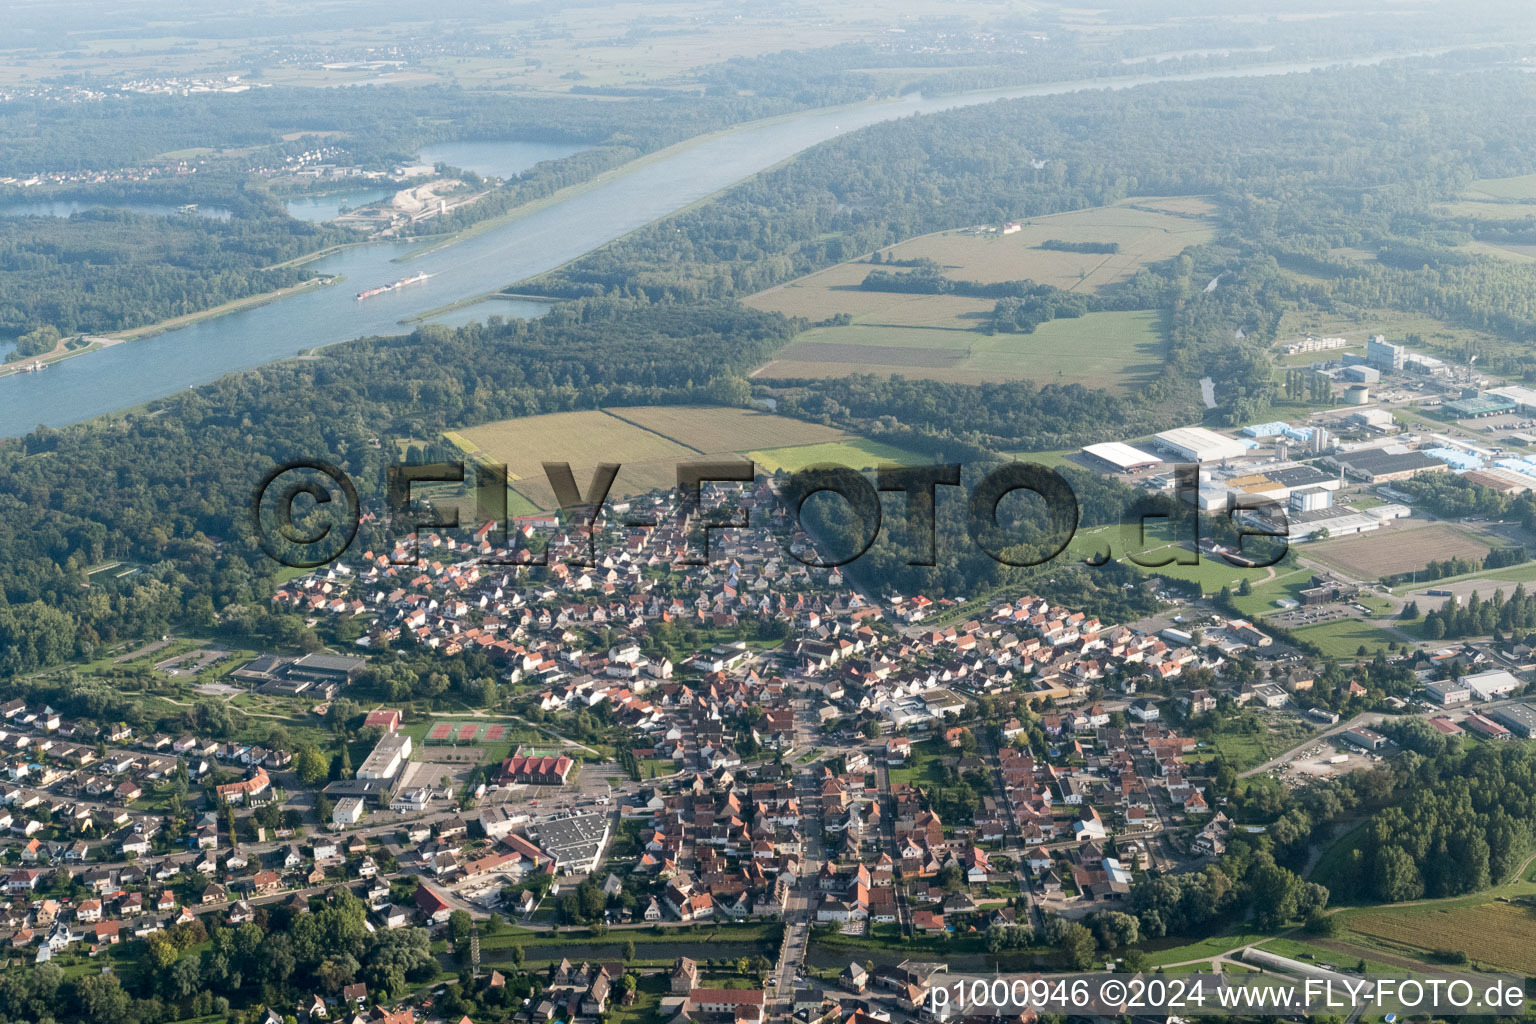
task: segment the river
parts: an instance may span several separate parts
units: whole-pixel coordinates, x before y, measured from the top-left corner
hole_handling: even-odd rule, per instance
[[[40,425],[61,426],[132,406],[318,346],[373,335],[402,333],[401,320],[492,291],[554,268],[829,139],[883,121],[1012,98],[1041,97],[1093,89],[1118,89],[1169,82],[1286,74],[1333,66],[1377,63],[1403,55],[1385,54],[1359,59],[1260,65],[1185,74],[1153,74],[999,89],[929,98],[916,95],[844,107],[814,110],[744,125],[672,150],[629,171],[527,215],[402,264],[391,262],[420,243],[384,243],[347,249],[308,265],[313,271],[345,275],[346,281],[60,362],[39,373],[0,377],[0,436],[18,436]],[[432,276],[426,281],[358,302],[355,293],[421,272]]]

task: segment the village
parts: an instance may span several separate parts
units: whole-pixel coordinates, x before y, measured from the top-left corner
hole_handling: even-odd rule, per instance
[[[918,1015],[937,964],[911,966],[905,949],[914,938],[985,936],[990,949],[1024,947],[1059,919],[1091,922],[1125,905],[1137,879],[1197,869],[1223,855],[1235,827],[1210,784],[1215,752],[1204,725],[1218,705],[1260,715],[1295,741],[1289,754],[1259,767],[1292,785],[1371,764],[1392,745],[1371,727],[1383,712],[1341,716],[1318,705],[1310,661],[1251,622],[1187,603],[1179,623],[1112,624],[1032,595],[995,601],[968,619],[953,602],[861,593],[837,570],[805,567],[815,549],[762,481],[745,489],[709,488],[692,522],[661,495],[634,499],[626,509],[662,525],[578,531],[545,514],[519,519],[516,553],[485,527],[465,541],[433,533],[306,574],[280,587],[272,600],[320,621],[364,622],[353,654],[263,655],[229,672],[228,681],[275,700],[326,704],[356,691],[374,653],[404,641],[438,659],[480,653],[500,668],[513,715],[440,721],[388,705],[371,706],[359,725],[371,748],[357,769],[312,788],[300,780],[293,750],[77,722],[19,700],[0,708],[0,743],[12,753],[0,798],[11,901],[4,921],[13,953],[38,961],[92,955],[203,919],[236,926],[276,907],[300,915],[344,887],[365,904],[371,928],[425,927],[444,937],[457,913],[478,928],[506,922],[533,940],[566,924],[643,937],[762,926],[760,990],[677,982],[690,957],[677,957],[660,1019],[757,1021],[853,1012]],[[1536,712],[1516,702],[1518,652],[1461,645],[1416,655],[1424,707],[1396,699],[1398,713],[1431,715],[1438,730],[1531,735]],[[529,1021],[601,1019],[626,973],[658,977],[663,968],[552,964],[544,998],[527,1006]],[[628,745],[610,757],[561,733],[561,723],[595,710]],[[304,1020],[330,1019],[370,1003],[364,986],[302,1008]],[[145,799],[167,784],[195,812],[186,834],[170,834],[164,805]],[[702,641],[673,659],[657,653],[647,634],[684,626]],[[745,515],[754,527],[710,532],[711,561],[693,565],[699,523]],[[468,964],[470,977],[501,977],[504,947]],[[833,979],[824,965],[846,941],[858,944]],[[538,742],[508,739],[535,716],[542,722]],[[372,1019],[414,1020],[407,1005],[376,1010]],[[533,540],[542,539],[548,570],[530,571]],[[1332,703],[1367,698],[1353,681]]]

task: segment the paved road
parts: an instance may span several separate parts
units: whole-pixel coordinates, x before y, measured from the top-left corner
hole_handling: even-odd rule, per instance
[[[819,830],[817,839],[807,839],[801,862],[801,874],[797,886],[789,895],[784,913],[785,933],[778,960],[770,982],[768,998],[770,1015],[788,1017],[792,1009],[792,1003],[798,972],[805,959],[814,907],[817,874],[821,866]],[[820,816],[820,791],[816,781],[816,762],[796,773],[795,785],[798,792],[802,819]]]

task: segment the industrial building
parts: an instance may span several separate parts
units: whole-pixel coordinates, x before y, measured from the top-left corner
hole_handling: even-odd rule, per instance
[[[1154,439],[1158,446],[1174,455],[1174,461],[1195,462],[1214,462],[1243,456],[1250,450],[1249,443],[1220,434],[1205,428],[1193,427],[1175,429],[1155,434]]]
[[[1513,403],[1519,411],[1526,413],[1536,412],[1536,389],[1516,385],[1492,388],[1488,390],[1487,394],[1500,397]]]
[[[1331,506],[1309,511],[1294,511],[1289,514],[1289,538],[1293,541],[1304,540],[1326,532],[1327,537],[1337,537],[1372,531],[1380,528],[1381,520],[1366,513],[1358,512],[1342,507]]]
[[[1453,681],[1430,682],[1425,688],[1425,692],[1430,699],[1443,706],[1449,706],[1469,702],[1473,696],[1470,688],[1461,683]]]
[[[1465,676],[1459,682],[1474,693],[1479,701],[1487,701],[1510,695],[1519,689],[1523,685],[1519,679],[1507,671],[1494,669]]]
[[[1365,727],[1357,727],[1345,731],[1342,735],[1342,739],[1367,750],[1379,750],[1386,746],[1388,742],[1385,736]]]
[[[1332,491],[1323,487],[1313,486],[1292,491],[1289,497],[1291,508],[1297,512],[1310,512],[1331,507],[1332,501]]]
[[[1391,433],[1398,429],[1395,419],[1390,411],[1377,408],[1366,408],[1348,416],[1345,421],[1346,425],[1363,428],[1378,433]],[[1359,388],[1361,393],[1365,390],[1363,385],[1355,385],[1349,391],[1354,392]],[[1363,404],[1364,399],[1359,403],[1352,404]]]
[[[1371,384],[1379,382],[1380,378],[1380,372],[1377,368],[1365,365],[1354,365],[1344,367],[1338,374],[1340,379],[1350,383]]]
[[[1441,406],[1443,410],[1459,419],[1479,418],[1514,412],[1517,407],[1516,403],[1508,398],[1488,393],[1446,402]]]
[[[1369,339],[1365,355],[1366,364],[1380,371],[1389,372],[1401,371],[1404,367],[1407,351],[1404,346],[1387,342],[1383,336],[1375,335]]]
[[[1108,442],[1085,446],[1082,450],[1084,454],[1120,472],[1127,472],[1160,464],[1164,460],[1157,456],[1120,442]]]
[[[1519,494],[1531,490],[1536,484],[1535,478],[1500,468],[1485,468],[1468,472],[1462,475],[1468,482],[1506,494]]]
[[[1419,472],[1449,469],[1447,464],[1417,451],[1394,452],[1383,449],[1369,449],[1350,453],[1336,453],[1327,460],[1344,471],[1348,476],[1369,483],[1384,483],[1408,478]]]
[[[1509,729],[1514,734],[1528,739],[1536,736],[1536,709],[1526,704],[1519,704],[1496,709],[1490,712],[1488,717]]]

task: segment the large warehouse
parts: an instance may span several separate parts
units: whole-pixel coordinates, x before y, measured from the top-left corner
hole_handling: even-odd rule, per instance
[[[1156,434],[1154,439],[1158,445],[1173,454],[1178,461],[1203,463],[1239,457],[1247,453],[1249,449],[1248,443],[1199,427],[1173,429]]]
[[[1161,458],[1126,444],[1118,442],[1091,444],[1082,449],[1085,454],[1122,472],[1129,472],[1137,469],[1156,465],[1162,462]]]
[[[1351,477],[1370,483],[1384,483],[1407,478],[1419,472],[1448,469],[1447,464],[1417,451],[1392,452],[1376,449],[1333,455],[1330,460],[1341,468]]]

